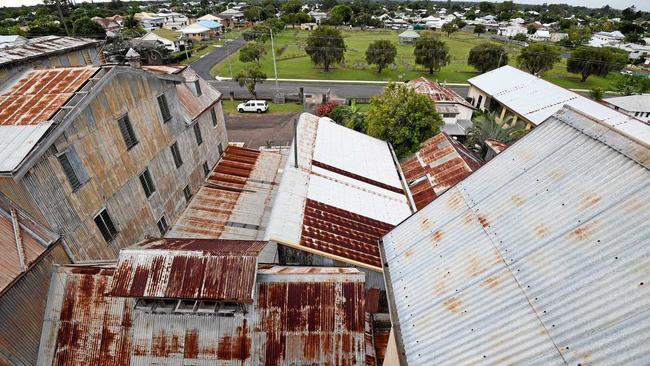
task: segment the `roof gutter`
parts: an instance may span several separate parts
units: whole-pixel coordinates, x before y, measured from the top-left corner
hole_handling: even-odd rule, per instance
[[[386,142],[389,148],[395,166],[400,179],[400,182],[407,198],[412,213],[416,212],[417,210],[414,200],[407,181],[406,180],[398,160],[392,146],[389,142]]]

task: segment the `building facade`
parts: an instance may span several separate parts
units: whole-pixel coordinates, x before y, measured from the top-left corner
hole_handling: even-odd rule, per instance
[[[115,259],[121,248],[150,235],[162,235],[180,214],[219,158],[227,142],[220,94],[189,69],[170,67],[137,68],[125,66],[35,70],[23,77],[5,94],[0,97],[0,109],[7,107],[0,115],[0,132],[5,132],[0,142],[0,152],[2,156],[0,190],[59,234],[75,261]],[[38,113],[31,104],[18,105],[16,101],[26,100],[24,92],[28,87],[31,100],[52,101]],[[11,149],[18,136],[25,138],[18,149]]]

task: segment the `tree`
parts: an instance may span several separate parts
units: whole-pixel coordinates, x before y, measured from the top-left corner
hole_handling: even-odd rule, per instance
[[[527,35],[522,33],[518,33],[510,38],[516,41],[522,42],[526,42],[528,40]]]
[[[259,66],[255,65],[255,66],[242,70],[234,77],[234,81],[236,81],[241,87],[245,87],[254,98],[256,98],[255,86],[259,83],[263,83],[264,80],[266,80],[267,76],[265,73],[260,70]]]
[[[395,58],[397,54],[397,50],[394,44],[387,40],[378,40],[371,43],[366,51],[365,56],[366,62],[369,64],[373,64],[377,65],[378,70],[377,71],[379,74],[388,65],[394,62]]]
[[[393,145],[398,158],[402,158],[418,150],[421,143],[439,132],[443,122],[436,110],[434,102],[426,95],[417,93],[414,89],[404,84],[398,84],[390,83],[380,95],[371,98],[370,107],[366,119],[369,135],[376,137],[389,142]]]
[[[265,20],[266,19],[266,15],[264,11],[261,7],[253,5],[254,6],[250,6],[245,9],[243,14],[245,19],[252,22],[257,21]]]
[[[484,25],[480,24],[476,25],[475,25],[473,32],[477,35],[477,37],[486,32],[486,28]]]
[[[522,136],[526,133],[525,127],[512,123],[512,116],[507,116],[500,124],[497,120],[495,114],[488,112],[480,112],[475,114],[472,122],[472,126],[468,132],[466,144],[471,149],[477,152],[483,157],[486,155],[488,148],[484,140],[493,139],[505,143],[510,142]]]
[[[590,75],[595,75],[605,77],[611,72],[620,70],[626,65],[628,57],[626,52],[619,49],[608,47],[597,48],[597,47],[582,46],[572,52],[567,62],[567,71],[573,73],[577,73],[581,75],[581,81],[585,82]]]
[[[601,101],[603,99],[604,93],[604,89],[600,87],[597,86],[593,88],[589,91],[591,98],[597,101]]]
[[[261,58],[265,55],[266,51],[264,44],[252,41],[246,44],[240,49],[239,56],[239,61],[244,62],[255,62],[259,64]]]
[[[537,75],[552,69],[555,63],[560,62],[560,53],[557,48],[549,45],[538,43],[534,43],[523,49],[517,58],[519,66],[525,69],[529,72]]]
[[[353,15],[353,11],[351,7],[348,5],[344,4],[340,4],[333,7],[330,12],[332,17],[339,19],[341,23],[347,23],[351,21]]]
[[[305,50],[314,64],[323,66],[325,71],[328,72],[332,64],[342,62],[345,56],[346,46],[340,31],[330,27],[322,26],[311,32],[307,40],[307,44]]]
[[[639,33],[633,32],[635,33],[629,33],[625,34],[625,42],[630,43],[634,43],[638,44],[645,45],[646,43],[643,36],[643,33]]]
[[[97,37],[95,38],[105,37],[106,33],[103,27],[88,17],[83,17],[74,21],[73,26],[72,34],[76,36]]]
[[[456,24],[452,22],[448,22],[444,24],[443,24],[441,28],[442,31],[446,33],[447,33],[448,37],[450,37],[451,33],[457,32],[459,30]]]
[[[480,73],[484,73],[502,66],[508,64],[508,55],[506,49],[498,44],[490,43],[483,43],[471,48],[468,59],[468,65],[473,66]]]
[[[429,74],[433,74],[433,71],[439,71],[441,67],[445,66],[450,63],[451,57],[449,54],[449,49],[444,42],[440,40],[431,32],[422,32],[421,37],[416,40],[414,51],[415,59],[415,63],[424,66],[429,70]]]
[[[289,0],[283,4],[282,7],[282,11],[286,13],[295,13],[300,12],[301,8],[302,8],[302,4],[301,0]]]
[[[336,123],[352,129],[358,132],[366,133],[367,129],[367,125],[365,119],[365,114],[360,111],[360,108],[353,99],[350,106],[342,105],[338,105],[329,112],[329,117],[336,122]]]
[[[623,75],[618,78],[614,85],[616,91],[625,95],[640,94],[647,93],[650,89],[650,79],[644,76],[630,75]]]

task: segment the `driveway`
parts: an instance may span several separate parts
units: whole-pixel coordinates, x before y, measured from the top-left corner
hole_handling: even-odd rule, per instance
[[[299,117],[300,113],[278,115],[264,114],[260,115],[254,114],[225,114],[228,137],[229,142],[243,142],[245,147],[256,149],[261,146],[265,146],[270,145],[274,146],[283,145],[290,145],[293,139],[293,121]]]
[[[239,38],[227,43],[204,56],[191,64],[190,67],[201,77],[206,80],[213,80],[213,78],[210,74],[210,70],[213,66],[227,58],[231,54],[239,50],[247,42],[242,38]]]

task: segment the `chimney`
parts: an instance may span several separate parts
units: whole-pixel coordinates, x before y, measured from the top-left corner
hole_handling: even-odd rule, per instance
[[[141,57],[139,53],[137,52],[132,48],[130,48],[125,56],[126,59],[130,66],[134,68],[141,68]]]

